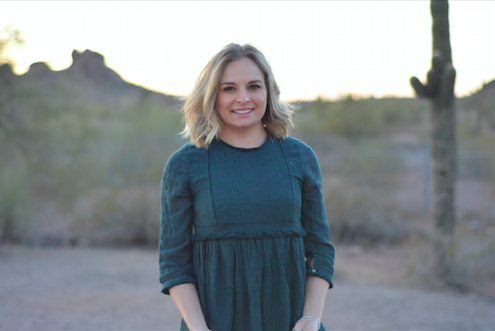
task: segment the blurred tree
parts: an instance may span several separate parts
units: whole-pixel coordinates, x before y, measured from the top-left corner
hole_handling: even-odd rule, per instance
[[[7,51],[9,47],[15,46],[19,46],[23,44],[24,40],[20,31],[20,30],[12,28],[12,25],[7,25],[0,29],[0,64],[8,63],[12,63],[12,61],[8,55]]]
[[[16,240],[16,222],[21,206],[21,202],[24,191],[24,186],[22,183],[24,179],[24,168],[22,162],[18,162],[17,154],[20,151],[26,154],[26,149],[20,137],[20,132],[22,131],[23,121],[16,107],[14,97],[14,83],[13,62],[8,55],[8,49],[14,46],[18,46],[23,43],[23,39],[19,30],[13,28],[9,25],[0,29],[0,240]]]
[[[448,13],[449,7],[448,0],[431,0],[430,8],[433,22],[432,26],[433,46],[432,68],[427,72],[427,81],[424,86],[416,77],[412,77],[410,81],[418,97],[428,98],[430,102],[430,110],[431,130],[430,134],[432,181],[431,207],[433,220],[437,231],[435,244],[436,256],[436,272],[439,277],[447,281],[452,281],[452,273],[454,265],[455,192],[456,168],[456,120],[454,88],[456,73],[452,65]]]
[[[0,29],[0,130],[6,139],[15,143],[15,145],[25,152],[25,150],[17,134],[22,124],[22,119],[15,106],[13,84],[13,62],[8,55],[8,49],[14,46],[19,46],[25,43],[19,30],[15,29],[10,25],[8,25]]]

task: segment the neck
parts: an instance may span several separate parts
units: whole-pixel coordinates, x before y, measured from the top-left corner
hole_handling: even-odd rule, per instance
[[[267,137],[267,131],[261,126],[258,128],[244,131],[236,131],[234,132],[224,128],[219,134],[219,138],[226,143],[232,146],[240,148],[256,148],[261,146],[266,141]]]

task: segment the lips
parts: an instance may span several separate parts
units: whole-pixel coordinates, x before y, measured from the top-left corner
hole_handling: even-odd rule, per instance
[[[242,109],[234,110],[232,111],[236,114],[241,114],[239,115],[246,114],[247,114],[253,111],[254,109],[252,108],[248,108],[250,109]]]

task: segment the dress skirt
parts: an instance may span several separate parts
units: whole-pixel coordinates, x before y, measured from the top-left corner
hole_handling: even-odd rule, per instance
[[[285,237],[250,239],[230,238],[214,240],[203,240],[194,242],[193,255],[198,291],[202,308],[208,325],[212,331],[290,331],[298,319],[302,316],[306,275],[305,253],[303,238],[298,236],[285,236]],[[180,330],[188,330],[187,325],[182,321]],[[322,326],[320,330],[325,330]]]

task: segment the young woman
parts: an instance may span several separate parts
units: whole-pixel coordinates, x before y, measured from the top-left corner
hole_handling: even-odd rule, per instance
[[[171,295],[183,318],[181,330],[211,330],[220,331],[243,330],[302,330],[306,331],[325,330],[320,321],[327,290],[332,287],[334,249],[328,240],[329,232],[323,201],[320,169],[314,152],[304,143],[287,135],[293,109],[279,99],[280,92],[268,63],[263,54],[252,45],[229,44],[211,59],[200,75],[183,108],[186,122],[184,133],[191,141],[170,157],[164,171],[161,186],[162,211],[159,253],[160,277],[164,293]]]

